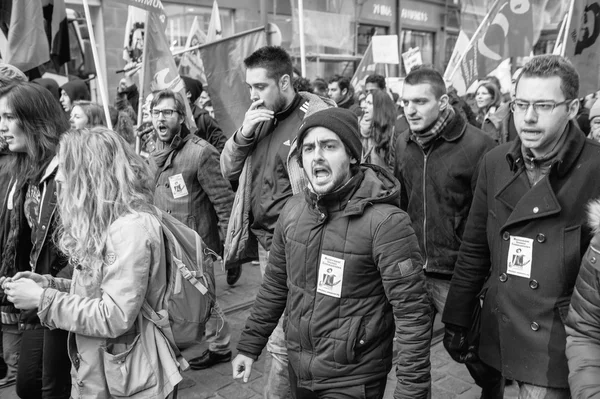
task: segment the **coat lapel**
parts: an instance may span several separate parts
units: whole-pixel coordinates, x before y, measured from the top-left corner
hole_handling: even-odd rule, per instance
[[[523,169],[496,195],[497,199],[509,207],[512,211],[501,230],[505,230],[512,225],[520,222],[533,220],[546,217],[557,214],[561,211],[561,206],[554,192],[547,175],[534,186],[529,189]]]

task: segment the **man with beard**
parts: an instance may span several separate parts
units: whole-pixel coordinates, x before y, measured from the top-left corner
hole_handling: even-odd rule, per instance
[[[154,204],[197,232],[207,246],[216,253],[221,253],[233,202],[234,195],[229,182],[224,179],[220,172],[218,151],[204,139],[190,133],[184,122],[186,118],[185,101],[182,96],[170,90],[164,90],[155,94],[150,105],[150,112],[154,129],[158,137],[157,150],[151,153],[151,157],[158,168],[155,183]],[[208,348],[200,357],[190,360],[189,364],[192,369],[204,369],[221,362],[228,362],[231,358],[229,325],[217,302],[206,328],[206,338],[209,343]]]
[[[295,192],[304,189],[303,174],[292,162],[289,169],[287,160],[300,125],[306,115],[329,106],[322,98],[309,93],[296,93],[292,84],[293,68],[291,58],[282,47],[264,46],[243,60],[246,67],[246,81],[252,103],[241,126],[227,141],[221,156],[221,170],[226,179],[239,181],[225,247],[224,263],[249,260],[257,251],[262,274],[265,270],[276,221],[285,203]],[[265,367],[265,397],[270,398],[286,397],[289,391],[287,372],[287,351],[281,322],[273,334],[267,349],[273,356],[268,358]]]
[[[397,381],[394,399],[424,399],[428,397],[430,385],[431,308],[425,291],[421,256],[417,240],[406,213],[398,208],[400,185],[390,172],[373,165],[360,165],[362,147],[357,118],[348,109],[330,108],[307,117],[298,134],[298,144],[301,154],[300,163],[309,182],[304,195],[296,195],[287,202],[277,223],[270,256],[263,282],[237,347],[239,352],[232,363],[234,379],[242,377],[247,383],[254,362],[261,353],[269,335],[287,306],[287,344],[289,352],[289,373],[292,398],[358,398],[377,399],[383,397],[388,373],[392,367],[392,344],[396,324],[400,359],[396,368]]]

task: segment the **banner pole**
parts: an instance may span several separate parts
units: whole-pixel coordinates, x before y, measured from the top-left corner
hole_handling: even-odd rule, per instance
[[[500,0],[495,0],[495,1],[483,20],[473,35],[466,49],[460,57],[451,74],[449,77],[449,81],[451,81],[457,71],[462,63],[467,53],[473,45],[479,33],[490,18],[492,11],[496,9],[498,4]]]
[[[139,92],[140,94],[138,102],[137,119],[137,123],[138,129],[142,124],[143,113],[142,111],[145,100],[147,94],[144,90],[145,79],[147,59],[147,43],[148,39],[149,19],[149,11],[146,10],[144,30],[144,40],[142,52],[142,62],[141,66],[140,77]],[[141,137],[136,135],[135,150],[137,154],[141,154]]]
[[[303,0],[298,0],[299,28],[300,51],[301,63],[301,72],[303,77],[306,77],[306,51],[305,46],[304,29]]]
[[[88,0],[83,0],[84,10],[89,33],[95,67],[99,85],[100,93],[102,99],[103,107],[106,119],[107,127],[112,130],[112,124],[109,110],[108,105],[108,96],[106,90],[107,90],[103,74],[100,66],[99,57],[96,45],[95,36],[91,19],[91,13],[90,13]]]
[[[569,9],[567,16],[567,20],[564,32],[563,44],[561,49],[561,53],[560,55],[564,57],[566,53],[566,50],[568,38],[568,34],[572,21],[574,10],[574,6],[575,0],[571,0],[570,6]]]

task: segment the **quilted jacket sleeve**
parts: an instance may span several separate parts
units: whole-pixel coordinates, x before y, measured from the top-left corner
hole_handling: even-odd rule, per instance
[[[397,337],[400,349],[399,360],[396,368],[397,382],[394,399],[412,399],[427,398],[431,383],[430,370],[430,351],[432,318],[432,309],[425,289],[421,255],[416,237],[407,214],[398,209],[380,223],[375,232],[373,244],[373,254],[381,275],[386,294],[393,307],[396,324]]]
[[[573,399],[600,397],[600,268],[597,264],[597,259],[600,259],[600,247],[595,247],[591,244],[583,260],[572,298],[566,325],[567,338],[566,351],[570,373],[569,374],[569,383]],[[600,237],[595,237],[594,241],[600,241]]]
[[[224,177],[229,180],[236,180],[238,179],[244,165],[246,159],[250,154],[252,147],[252,142],[241,137],[241,127],[227,140],[220,156],[220,162],[221,172]]]
[[[264,275],[262,284],[257,295],[249,317],[243,330],[237,348],[239,352],[257,359],[266,344],[269,337],[275,328],[281,316],[285,310],[288,292],[284,235],[281,218],[277,222],[269,255],[269,260]]]

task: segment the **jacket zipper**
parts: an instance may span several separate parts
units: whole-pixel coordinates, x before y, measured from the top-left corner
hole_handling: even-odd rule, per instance
[[[314,359],[314,350],[315,346],[313,340],[311,327],[312,323],[312,317],[315,311],[316,291],[315,292],[315,300],[313,303],[313,307],[312,311],[311,318],[308,325],[309,326],[308,331],[309,341],[311,344],[311,354],[307,370],[308,375],[311,382],[313,378],[311,371],[312,364]],[[324,223],[325,215],[318,207],[318,202],[321,196],[317,195],[317,199],[315,203],[315,209],[318,213],[320,223]],[[324,230],[322,227],[322,231],[320,235],[319,245],[317,254],[321,253],[324,236]],[[315,287],[318,285],[318,272],[317,275],[317,281]]]
[[[422,186],[423,200],[423,255],[425,259],[424,266],[423,264],[423,269],[426,270],[428,264],[427,243],[427,212],[426,189],[426,172],[428,156],[431,152],[432,146],[427,151],[423,150],[424,157],[423,174]]]

